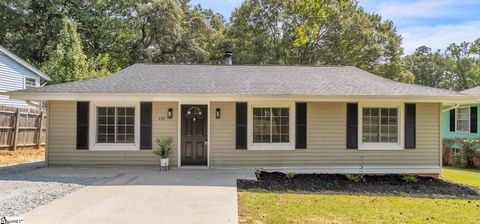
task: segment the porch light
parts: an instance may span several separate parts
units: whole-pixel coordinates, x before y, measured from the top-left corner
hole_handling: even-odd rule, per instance
[[[173,117],[173,109],[171,108],[169,108],[167,113],[167,117],[168,119],[172,119]]]
[[[220,108],[216,108],[216,119],[220,119],[221,117],[221,112]]]

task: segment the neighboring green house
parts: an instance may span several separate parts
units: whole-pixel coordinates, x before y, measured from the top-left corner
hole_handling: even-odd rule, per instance
[[[480,138],[479,126],[480,124],[477,119],[480,115],[480,110],[478,110],[480,103],[476,104],[461,104],[450,108],[446,108],[442,113],[442,138]],[[478,87],[472,88],[461,92],[461,93],[471,95],[475,95],[480,96],[480,86]]]

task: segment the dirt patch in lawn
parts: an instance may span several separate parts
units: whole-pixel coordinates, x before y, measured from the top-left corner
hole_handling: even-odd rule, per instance
[[[14,151],[4,150],[0,151],[0,166],[15,164],[28,162],[45,160],[44,159],[45,150],[42,146],[40,149],[18,149]]]
[[[257,180],[237,180],[237,186],[239,190],[254,189],[259,189],[278,192],[308,192],[331,193],[363,194],[384,195],[392,195],[449,198],[480,198],[480,189],[457,184],[429,177],[416,177],[416,182],[407,182],[402,175],[374,175],[352,176],[333,174],[305,174],[287,175],[283,173],[262,171],[257,174]]]

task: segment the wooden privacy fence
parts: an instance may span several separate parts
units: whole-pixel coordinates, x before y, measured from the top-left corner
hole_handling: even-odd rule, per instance
[[[45,144],[46,122],[46,116],[45,112],[39,109],[31,108],[19,108],[4,106],[0,106],[0,149],[6,149],[15,150],[18,148],[38,148]]]

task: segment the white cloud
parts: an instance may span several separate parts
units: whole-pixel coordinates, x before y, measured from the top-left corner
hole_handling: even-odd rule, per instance
[[[438,49],[444,49],[451,43],[459,43],[463,41],[473,41],[478,38],[480,38],[480,20],[475,20],[453,25],[420,26],[406,27],[399,29],[399,33],[403,36],[403,45],[406,54],[412,53],[418,46],[425,45],[435,50]]]
[[[464,0],[419,0],[415,1],[381,1],[377,8],[378,12],[387,18],[391,19],[400,18],[424,18],[447,17],[454,17],[465,16],[465,13],[470,14],[469,8],[476,5],[480,5],[480,1]]]
[[[399,0],[360,0],[360,4],[368,11],[380,13],[385,18],[393,20],[420,18],[436,18],[440,17],[453,18],[462,18],[466,16],[478,16],[478,6],[480,6],[480,1],[476,0]]]
[[[434,49],[439,49],[444,50],[450,43],[459,43],[463,41],[472,41],[480,37],[480,0],[360,0],[360,5],[370,12],[375,12],[380,14],[385,19],[392,20],[396,26],[399,34],[403,37],[403,46],[406,54],[412,53],[418,46],[425,45]]]

